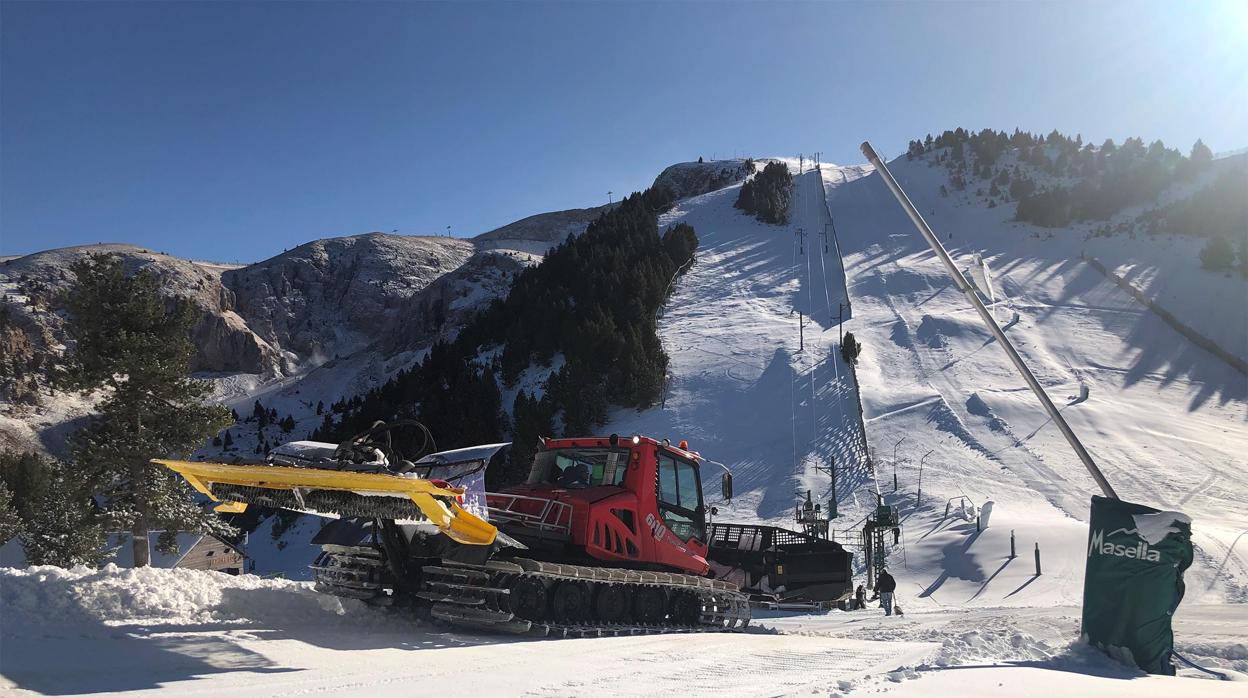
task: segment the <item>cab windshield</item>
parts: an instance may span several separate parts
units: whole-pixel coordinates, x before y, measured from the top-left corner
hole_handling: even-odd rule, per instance
[[[687,541],[692,538],[705,541],[704,513],[699,470],[697,465],[660,451],[658,458],[658,503],[660,512],[666,526],[680,538]]]
[[[627,468],[629,449],[586,448],[582,449],[559,449],[537,452],[527,484],[551,484],[572,489],[606,485],[622,485]]]

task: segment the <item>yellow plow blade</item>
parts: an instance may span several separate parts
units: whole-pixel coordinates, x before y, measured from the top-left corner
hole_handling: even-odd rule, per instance
[[[301,492],[323,490],[354,493],[366,497],[399,497],[408,499],[437,527],[456,542],[469,545],[488,545],[494,542],[498,530],[493,525],[460,507],[454,498],[465,491],[461,488],[438,485],[428,480],[402,477],[383,473],[367,473],[274,465],[234,464],[154,459],[153,461],[178,473],[195,489],[214,501],[222,501],[210,490],[213,484],[235,485],[280,491]],[[245,511],[246,503],[225,501],[215,509],[226,514]]]

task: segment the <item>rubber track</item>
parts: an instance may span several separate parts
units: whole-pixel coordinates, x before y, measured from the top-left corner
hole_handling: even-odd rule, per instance
[[[629,635],[734,631],[744,628],[750,621],[749,600],[735,586],[722,581],[674,573],[592,567],[518,559],[511,561],[491,561],[481,566],[450,563],[423,567],[425,582],[418,596],[432,603],[431,615],[436,619],[468,628],[543,637],[595,637]],[[509,587],[522,577],[546,580],[550,582],[573,581],[593,584],[626,585],[633,588],[648,587],[696,594],[701,602],[701,616],[697,624],[653,623],[602,623],[587,618],[582,622],[564,622],[521,618],[510,610]]]
[[[374,548],[361,546],[325,546],[324,551],[310,567],[313,571],[316,591],[337,596],[359,599],[375,605],[390,605],[394,598],[387,593],[386,578],[388,571],[381,553]]]

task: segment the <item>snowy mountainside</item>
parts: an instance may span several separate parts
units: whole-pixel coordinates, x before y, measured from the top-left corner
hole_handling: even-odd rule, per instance
[[[216,398],[234,407],[248,407],[254,398],[278,393],[288,397],[282,409],[316,427],[311,410],[318,401],[328,402],[368,390],[412,363],[435,338],[455,333],[481,306],[507,293],[516,272],[539,262],[550,247],[583,230],[605,207],[538,214],[470,239],[404,236],[373,233],[313,241],[263,261],[243,266],[183,259],[128,244],[102,244],[50,250],[0,261],[0,286],[5,311],[0,327],[0,347],[25,369],[18,378],[6,377],[0,385],[0,440],[6,447],[60,452],[67,429],[91,410],[92,397],[53,392],[41,374],[65,349],[64,313],[60,297],[72,282],[71,263],[92,254],[107,253],[119,256],[128,271],[147,270],[157,275],[165,292],[190,298],[201,312],[192,334],[196,350],[192,368],[215,385]]]
[[[681,281],[659,324],[672,363],[665,405],[656,409],[613,413],[610,430],[689,440],[692,448],[728,465],[736,475],[737,498],[729,506],[712,496],[723,520],[759,520],[793,527],[793,507],[807,490],[826,508],[833,486],[825,466],[836,456],[839,518],[831,524],[842,541],[856,545],[862,517],[874,506],[876,493],[902,510],[903,538],[889,555],[908,607],[1078,604],[1086,549],[1088,499],[1096,487],[979,321],[869,166],[823,167],[820,173],[796,174],[793,219],[788,226],[765,226],[731,209],[736,187],[681,201],[665,220],[692,222],[702,241],[695,266]],[[1013,221],[1013,205],[987,206],[971,192],[941,195],[949,172],[923,159],[895,161],[896,175],[963,268],[969,271],[974,253],[981,253],[994,277],[998,319],[1125,499],[1193,515],[1198,560],[1188,575],[1188,601],[1248,601],[1248,551],[1235,541],[1248,524],[1243,470],[1248,391],[1243,375],[1191,342],[1079,258],[1093,225],[1051,230]],[[829,254],[820,259],[825,218],[809,213],[807,180],[820,178],[835,227]],[[854,378],[837,353],[839,303],[848,300],[844,325],[865,346]],[[1118,244],[1120,259],[1150,259],[1171,274],[1155,250],[1168,242],[1141,236]],[[990,528],[976,532],[973,517],[958,518],[964,500],[968,508],[994,502]],[[1243,322],[1242,294],[1218,299],[1223,317]],[[858,396],[865,412],[869,462],[856,444]],[[1028,555],[1039,544],[1044,574],[1036,577]],[[1008,558],[1010,531],[1014,530],[1019,558]],[[843,282],[836,253],[839,247],[848,283]],[[802,352],[798,312],[806,324]]]
[[[510,243],[539,243],[548,248],[584,231],[589,224],[609,207],[610,205],[579,209],[572,209],[533,215],[484,233],[475,238],[479,245],[489,248],[508,248]]]
[[[817,172],[796,176],[790,224],[782,226],[764,224],[733,208],[740,184],[681,201],[660,219],[663,226],[686,221],[697,229],[700,242],[693,268],[681,279],[658,325],[671,362],[665,405],[638,413],[623,410],[612,415],[610,430],[689,440],[691,448],[732,468],[738,495],[731,505],[720,505],[721,518],[788,522],[797,495],[815,487],[815,497],[826,497],[827,482],[819,482],[816,469],[834,458],[849,471],[838,487],[842,493],[853,492],[870,476],[862,467],[862,440],[852,375],[831,342],[846,292],[833,247],[823,253],[822,232],[828,219]],[[805,347],[799,347],[799,310],[805,327]],[[797,230],[810,231],[802,254]]]
[[[850,326],[865,344],[859,374],[874,460],[891,476],[892,447],[899,441],[899,490],[888,497],[913,513],[907,525],[909,573],[898,575],[922,603],[1035,604],[1077,600],[1081,591],[1088,499],[1096,487],[955,288],[877,176],[855,176],[832,169],[824,173],[830,207],[836,217],[856,317]],[[941,196],[946,171],[922,160],[898,160],[889,167],[962,268],[970,269],[974,253],[981,253],[995,277],[998,320],[1123,498],[1161,508],[1191,514],[1198,559],[1188,575],[1188,601],[1246,601],[1248,552],[1234,543],[1248,524],[1242,454],[1247,453],[1248,386],[1242,373],[1192,343],[1080,259],[1087,228],[1045,229],[1012,221],[1011,205],[988,208],[966,196]],[[965,495],[977,505],[994,499],[993,525],[1017,529],[1020,552],[1039,543],[1050,564],[1037,578],[1025,561],[1001,559],[1008,546],[1004,529],[953,533],[943,513],[946,499]],[[1123,259],[1140,249],[1142,258],[1155,240],[1118,240]],[[923,503],[917,503],[919,463],[930,449],[922,476]],[[1224,317],[1242,317],[1243,308],[1227,304]]]

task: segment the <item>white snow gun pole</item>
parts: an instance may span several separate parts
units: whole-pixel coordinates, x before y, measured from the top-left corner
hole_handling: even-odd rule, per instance
[[[1027,366],[977,295],[973,287],[960,272],[934,233],[896,181],[887,167],[868,142],[862,142],[861,151],[873,165],[918,230],[947,270],[955,284],[977,311],[981,319],[1001,346],[1049,415],[1078,456],[1089,473],[1107,498],[1118,499],[1117,495],[1088,452]]]

